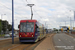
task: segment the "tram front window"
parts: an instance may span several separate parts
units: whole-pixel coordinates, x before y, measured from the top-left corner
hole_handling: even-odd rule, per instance
[[[34,32],[34,23],[33,22],[29,22],[27,23],[21,23],[20,26],[20,32]]]

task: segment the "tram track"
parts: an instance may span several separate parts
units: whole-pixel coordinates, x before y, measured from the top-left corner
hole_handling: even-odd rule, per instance
[[[19,45],[18,45],[8,49],[9,50],[9,49],[12,50],[24,50],[22,49],[27,48],[33,44],[21,44]]]
[[[4,40],[0,42],[0,50],[34,50],[35,47],[42,42],[45,38],[44,38],[41,40],[35,43],[29,43],[31,42],[27,43],[29,42],[25,43],[20,43],[18,38],[15,38],[14,40],[14,44],[12,44],[12,39],[8,40]],[[46,35],[46,37],[47,37],[47,36]]]
[[[25,50],[34,50],[42,41],[48,37],[48,33],[45,38],[42,39],[30,46],[24,49]]]
[[[29,45],[22,50],[25,50],[31,46],[32,45]]]
[[[42,40],[35,43],[34,42],[30,43],[29,42],[25,43],[22,43],[18,46],[17,47],[15,46],[11,48],[10,49],[11,50],[32,50],[46,38],[43,38]],[[8,50],[9,50],[9,49],[8,49]]]
[[[42,41],[38,41],[38,42],[31,45],[24,48],[23,50],[34,50],[35,46],[36,48],[38,44],[39,45],[44,39],[40,40]]]

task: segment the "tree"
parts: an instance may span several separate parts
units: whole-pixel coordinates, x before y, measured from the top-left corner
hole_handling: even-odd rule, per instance
[[[7,30],[10,31],[12,30],[12,25],[9,24],[8,21],[5,20],[5,21],[0,20],[0,31],[1,33],[1,29],[2,27],[2,31],[5,33]]]
[[[58,31],[58,29],[54,28],[53,29],[54,31]]]
[[[56,29],[57,28],[53,28],[54,32]]]
[[[2,21],[2,28],[3,32],[6,32],[7,28],[7,26],[8,22],[6,21]]]
[[[8,30],[11,31],[12,31],[12,25],[9,24],[8,26]]]
[[[61,29],[58,30],[61,31]]]
[[[0,34],[1,32],[1,26],[2,28],[1,21],[3,20],[0,20]]]

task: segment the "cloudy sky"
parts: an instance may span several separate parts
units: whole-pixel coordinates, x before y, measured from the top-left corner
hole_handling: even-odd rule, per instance
[[[64,25],[69,26],[70,26],[70,17],[71,19],[71,26],[73,27],[75,24],[72,23],[75,23],[73,20],[74,20],[74,14],[75,8],[74,10],[75,6],[75,1],[73,0],[14,0],[14,28],[17,29],[18,29],[18,25],[21,19],[22,20],[27,19],[31,19],[31,14],[29,5],[28,7],[27,4],[36,4],[31,8],[33,8],[33,12],[34,16],[33,14],[33,19],[35,19],[39,21],[41,23],[45,25],[45,27],[50,28],[50,29],[55,28],[59,29],[59,26],[66,26]],[[9,24],[13,23],[12,22],[12,12],[11,14],[12,10],[11,12],[12,8],[12,0],[0,0],[0,19],[9,21]],[[2,19],[1,17],[2,14]],[[7,15],[4,15],[5,14]]]

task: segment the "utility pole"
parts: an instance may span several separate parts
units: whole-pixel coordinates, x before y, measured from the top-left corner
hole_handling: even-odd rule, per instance
[[[14,0],[12,0],[12,44],[14,44]]]
[[[27,4],[27,6],[30,6],[31,10],[31,21],[33,16],[32,6],[34,6],[34,4]]]

